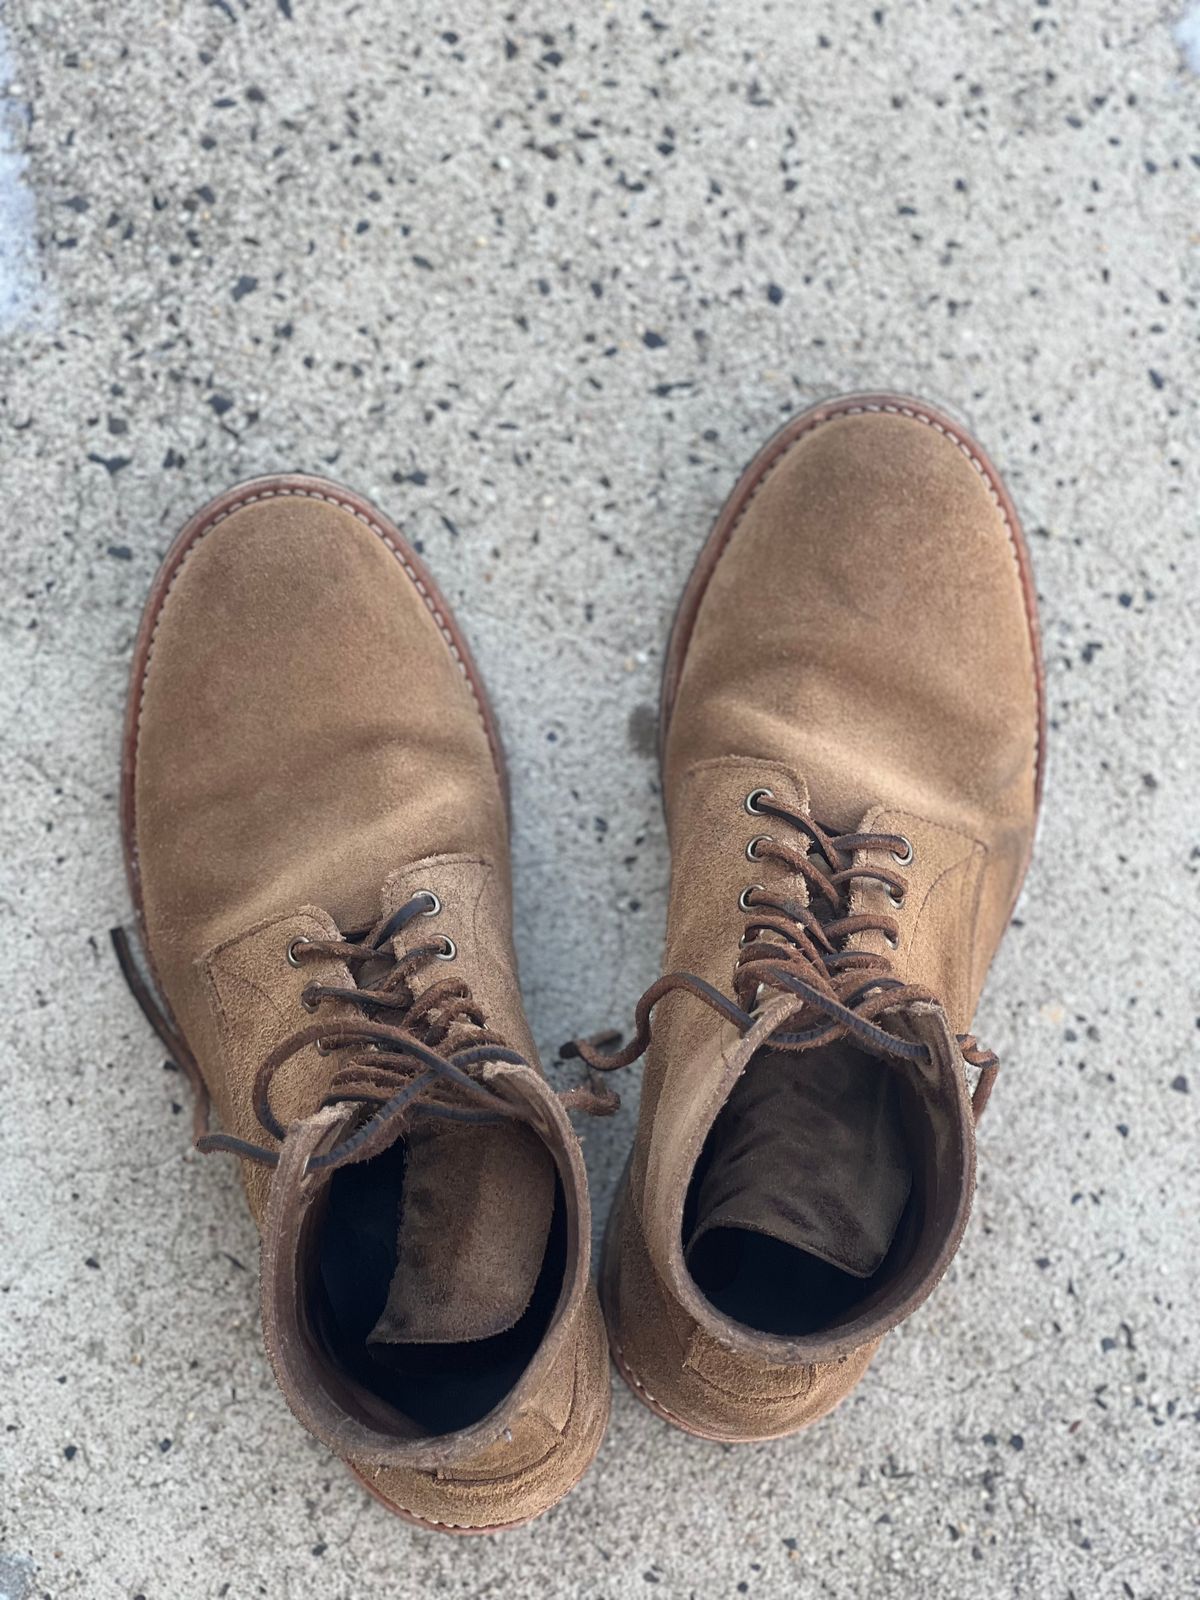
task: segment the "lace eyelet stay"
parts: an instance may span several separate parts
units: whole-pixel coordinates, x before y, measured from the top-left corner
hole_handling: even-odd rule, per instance
[[[196,1121],[196,1147],[203,1152],[225,1151],[272,1169],[278,1167],[288,1130],[271,1105],[271,1083],[278,1070],[304,1050],[343,1058],[344,1070],[330,1079],[323,1106],[352,1106],[355,1120],[331,1147],[309,1155],[298,1174],[335,1170],[390,1147],[405,1131],[414,1106],[424,1115],[496,1122],[515,1120],[541,1126],[541,1113],[528,1110],[493,1089],[477,1069],[494,1062],[526,1067],[526,1058],[490,1029],[465,980],[443,977],[419,989],[413,980],[424,963],[433,958],[453,961],[459,952],[449,936],[413,942],[411,933],[397,949],[396,938],[420,915],[437,915],[442,903],[434,893],[421,890],[370,929],[328,930],[328,937],[295,936],[281,953],[296,968],[312,957],[341,962],[353,984],[307,983],[296,993],[302,1010],[319,1012],[325,999],[337,999],[343,1012],[334,1022],[301,1027],[264,1058],[255,1080],[253,1113],[271,1143],[263,1146],[233,1134],[205,1132],[207,1103],[200,1099]],[[175,1052],[179,1043],[175,1029],[152,1002],[121,936],[112,940],[133,992],[164,1042]],[[560,1094],[565,1107],[603,1115],[616,1109],[617,1098],[609,1092],[583,1086]],[[434,1077],[454,1092],[454,1104],[446,1104],[446,1094],[430,1094]],[[361,1118],[356,1103],[377,1107]],[[193,1065],[185,1050],[178,1052],[184,1068]],[[349,1008],[361,1007],[362,1017],[355,1021]],[[380,965],[390,960],[391,970],[380,973]]]
[[[899,867],[911,865],[916,853],[909,838],[899,833],[864,829],[846,834],[817,822],[805,808],[772,799],[769,805],[762,791],[752,790],[742,803],[748,815],[763,813],[795,829],[803,842],[803,855],[776,845],[770,858],[794,866],[808,886],[801,898],[750,883],[737,898],[746,920],[730,993],[690,971],[669,972],[649,987],[637,1006],[635,1036],[617,1052],[607,1048],[608,1040],[574,1041],[563,1054],[578,1056],[596,1071],[630,1064],[648,1049],[657,1031],[651,1018],[655,1006],[669,993],[689,994],[748,1038],[762,1021],[763,996],[776,993],[788,1003],[778,1008],[769,1038],[799,1052],[844,1039],[879,1056],[902,1062],[927,1063],[932,1059],[931,1047],[888,1024],[890,1014],[937,1000],[926,987],[906,980],[876,941],[881,936],[892,952],[906,942],[899,921],[884,913],[883,906],[902,904],[909,885],[906,878],[880,866],[889,855]],[[998,1067],[994,1054],[981,1050],[972,1035],[957,1036],[963,1060],[982,1071],[971,1101],[976,1117],[985,1103]],[[859,885],[872,885],[865,904],[860,904]],[[871,945],[848,942],[870,933]],[[878,897],[878,886],[889,894],[886,902]],[[751,860],[761,846],[752,842]]]

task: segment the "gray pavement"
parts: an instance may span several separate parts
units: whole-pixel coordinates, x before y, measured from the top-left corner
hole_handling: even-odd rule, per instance
[[[0,783],[0,1359],[0,1600],[351,1600],[379,1596],[780,1596],[1175,1600],[1200,1593],[1200,1181],[1197,1157],[1199,758],[1200,9],[1140,0],[920,0],[566,5],[292,0],[0,0]],[[668,867],[650,735],[667,620],[700,541],[740,466],[784,416],[828,392],[882,385],[920,392],[968,417],[1008,475],[1031,535],[1045,630],[1052,740],[1046,812],[1031,878],[978,1019],[1005,1066],[983,1131],[979,1195],[966,1246],[940,1292],[886,1347],[851,1402],[808,1433],[779,1445],[729,1450],[668,1431],[618,1386],[608,1444],[578,1492],[533,1528],[498,1540],[449,1541],[389,1519],[292,1420],[270,1376],[256,1327],[256,1243],[231,1163],[190,1153],[185,1095],[117,976],[105,936],[127,912],[115,817],[119,723],[133,632],[157,561],[189,512],[234,479],[281,467],[330,473],[377,499],[419,542],[476,645],[507,736],[514,781],[519,938],[529,1009],[542,1046],[627,1020],[658,959]],[[598,1221],[628,1149],[637,1071],[615,1122],[583,1128]]]

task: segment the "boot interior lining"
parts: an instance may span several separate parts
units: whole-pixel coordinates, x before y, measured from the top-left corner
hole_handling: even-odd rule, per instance
[[[367,1341],[383,1311],[397,1264],[397,1222],[403,1198],[405,1155],[403,1139],[372,1160],[343,1167],[332,1178],[317,1250],[314,1318],[334,1362],[354,1383],[384,1402],[426,1435],[447,1434],[478,1422],[499,1405],[516,1384],[544,1337],[561,1290],[566,1264],[567,1225],[561,1184],[556,1175],[553,1213],[544,1257],[530,1303],[510,1329],[489,1338],[455,1343],[380,1344]]]
[[[716,1228],[704,1236],[689,1255],[689,1271],[704,1295],[723,1315],[765,1334],[798,1337],[817,1333],[846,1320],[858,1304],[877,1288],[887,1266],[867,1279],[857,1277],[787,1243],[748,1229]]]
[[[778,1337],[804,1337],[832,1331],[888,1298],[915,1253],[926,1213],[924,1174],[928,1119],[907,1087],[902,1087],[894,1108],[902,1141],[911,1162],[914,1180],[885,1256],[875,1271],[865,1277],[850,1273],[814,1254],[762,1231],[743,1227],[712,1227],[693,1240],[699,1221],[699,1197],[714,1157],[722,1148],[720,1125],[730,1103],[716,1117],[691,1178],[683,1214],[682,1239],[689,1273],[704,1296],[721,1314],[753,1330]],[[804,1183],[803,1160],[819,1160],[819,1143],[796,1152],[796,1165],[784,1173],[776,1169],[771,1182]],[[853,1196],[857,1174],[849,1170],[834,1177]]]

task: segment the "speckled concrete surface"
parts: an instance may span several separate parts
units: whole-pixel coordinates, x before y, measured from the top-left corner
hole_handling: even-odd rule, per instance
[[[1200,19],[1149,0],[996,0],[559,6],[259,0],[0,1],[0,485],[3,489],[0,878],[3,1110],[0,1126],[0,1597],[163,1600],[456,1595],[1010,1597],[1171,1600],[1200,1592],[1197,1176],[1198,649]],[[967,414],[1008,473],[1031,532],[1045,626],[1053,752],[1039,854],[978,1023],[1005,1065],[984,1133],[978,1206],[959,1264],[838,1415],[787,1444],[731,1451],[668,1432],[619,1388],[608,1445],[580,1490],[537,1526],[500,1540],[450,1542],[389,1520],[292,1421],[270,1378],[256,1331],[255,1242],[230,1162],[190,1154],[183,1092],[116,975],[105,933],[127,911],[114,814],[119,719],[135,622],[159,556],[190,510],[233,479],[282,466],[332,473],[374,497],[418,539],[478,647],[507,735],[515,783],[519,929],[529,1007],[542,1044],[626,1020],[656,965],[668,867],[650,746],[665,627],[686,570],[739,466],[785,415],[827,392],[879,384],[921,391]],[[619,1119],[584,1130],[600,1217],[630,1138],[636,1072]]]

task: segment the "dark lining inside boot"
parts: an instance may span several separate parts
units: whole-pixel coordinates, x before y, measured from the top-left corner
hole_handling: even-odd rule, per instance
[[[343,1167],[332,1177],[318,1248],[317,1292],[322,1300],[315,1319],[337,1364],[351,1379],[433,1436],[455,1431],[483,1419],[511,1391],[540,1344],[551,1319],[565,1274],[567,1233],[565,1205],[556,1173],[553,1210],[543,1261],[528,1305],[513,1326],[491,1337],[457,1342],[397,1344],[368,1341],[386,1305],[398,1259],[397,1220],[401,1213],[405,1175],[405,1147],[403,1139],[372,1160]]]
[[[752,1060],[711,1127],[689,1185],[682,1230],[687,1267],[697,1286],[719,1312],[745,1326],[770,1335],[803,1337],[837,1327],[883,1293],[910,1254],[922,1208],[919,1195],[919,1120],[910,1116],[901,1077],[884,1063],[844,1043],[800,1055],[766,1049]]]
[[[815,1333],[840,1321],[874,1288],[876,1275],[864,1281],[810,1254],[769,1236],[744,1229],[718,1228],[706,1233],[689,1256],[689,1269],[702,1292],[723,1315],[761,1332],[781,1336],[799,1336]]]

